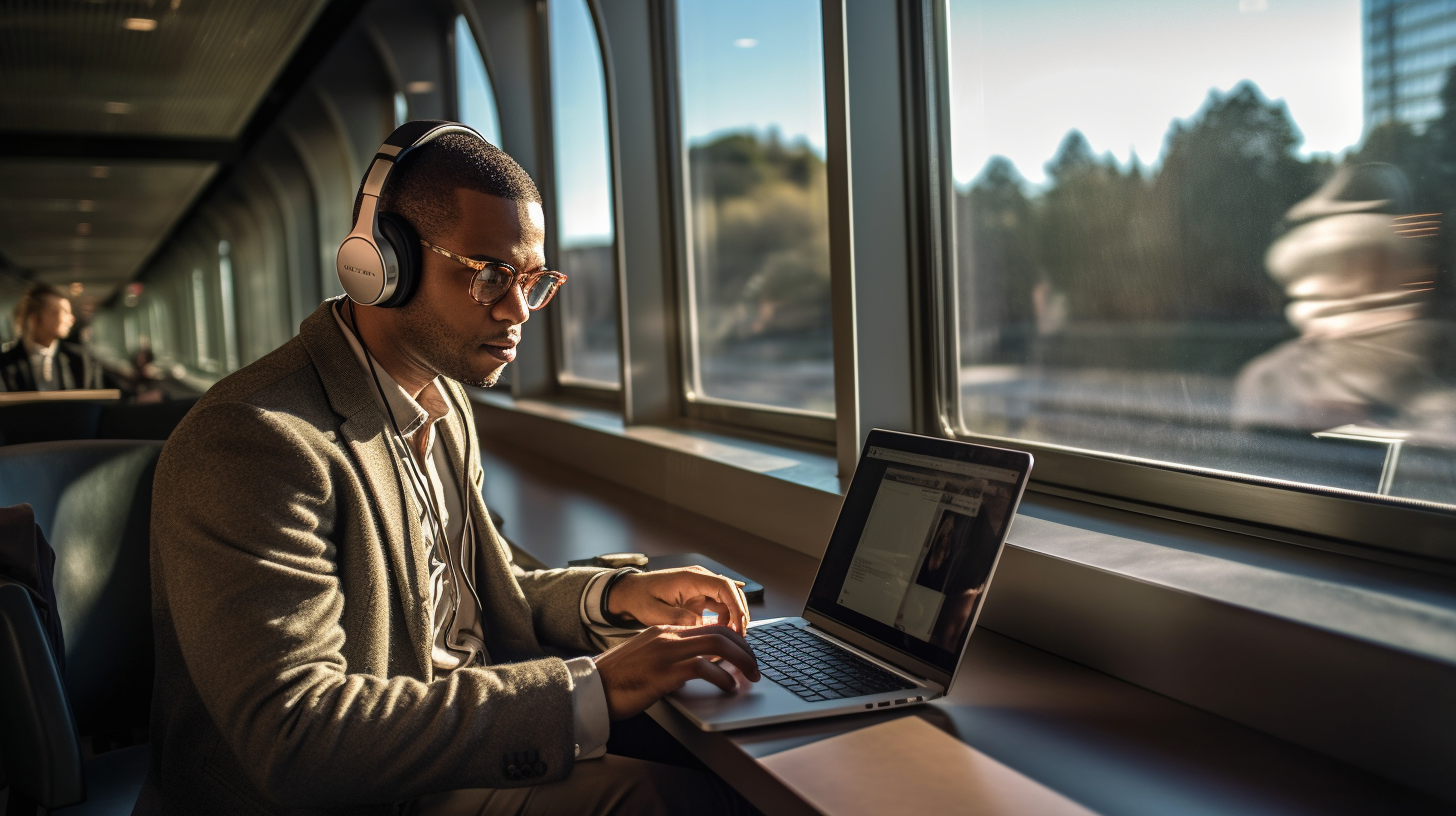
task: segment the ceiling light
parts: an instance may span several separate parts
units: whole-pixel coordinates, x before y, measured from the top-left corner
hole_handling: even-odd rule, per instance
[[[97,179],[103,179],[109,177],[110,168],[106,166],[93,166],[90,170],[90,177]]]
[[[91,224],[83,222],[76,225],[76,233],[81,236],[86,236],[91,234],[92,228]]]
[[[758,44],[758,40],[753,38],[740,38],[733,41],[733,46],[740,48],[748,49],[756,47]]]
[[[158,25],[158,20],[147,18],[127,18],[123,23],[124,28],[132,31],[147,32],[155,30]]]
[[[77,203],[77,209],[81,212],[92,212],[95,208],[95,200],[79,200]]]
[[[406,92],[413,94],[419,94],[432,92],[435,88],[435,83],[428,81],[413,81],[406,84]]]
[[[115,114],[122,115],[129,114],[133,111],[134,107],[131,103],[121,102],[106,102],[103,107],[104,111],[109,114]]]
[[[84,291],[84,285],[79,282],[73,282],[69,288],[70,296],[75,297],[81,295]]]

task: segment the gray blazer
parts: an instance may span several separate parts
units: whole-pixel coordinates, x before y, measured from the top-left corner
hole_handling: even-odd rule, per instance
[[[394,813],[393,804],[430,792],[459,788],[502,788],[561,780],[574,766],[574,724],[569,672],[560,658],[544,656],[542,642],[577,651],[592,648],[578,605],[595,568],[527,572],[514,565],[481,500],[478,440],[471,419],[457,411],[443,424],[442,441],[476,487],[468,500],[478,543],[475,576],[491,665],[433,678],[426,560],[413,492],[403,489],[372,385],[324,304],[302,324],[300,336],[212,387],[172,434],[157,465],[152,516],[151,563],[157,670],[151,723],[152,759],[136,813]],[[448,382],[459,406],[470,405],[458,383]]]

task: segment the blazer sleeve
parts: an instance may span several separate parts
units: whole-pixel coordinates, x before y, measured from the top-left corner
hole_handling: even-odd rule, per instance
[[[591,567],[532,570],[525,570],[514,562],[510,546],[499,534],[487,514],[482,514],[488,531],[488,537],[510,562],[511,570],[531,610],[533,627],[538,640],[556,647],[581,652],[595,652],[599,649],[583,616],[582,601],[592,578],[607,570]]]
[[[339,536],[337,529],[374,524],[370,513],[341,498],[352,470],[327,432],[244,403],[218,403],[197,411],[174,434],[160,459],[155,484],[152,527],[154,593],[159,594],[158,614],[169,616],[189,679],[245,774],[269,799],[292,806],[333,807],[404,800],[430,792],[459,788],[524,786],[564,778],[574,763],[572,679],[563,661],[553,658],[457,671],[428,684],[381,665],[368,672],[345,660],[345,618],[399,616],[387,573],[367,594],[343,597],[344,573],[365,556],[341,551],[337,541],[359,542],[364,534]],[[410,653],[409,647],[387,643],[392,635],[351,626],[348,636],[381,642],[372,654]],[[372,647],[354,642],[350,654]]]

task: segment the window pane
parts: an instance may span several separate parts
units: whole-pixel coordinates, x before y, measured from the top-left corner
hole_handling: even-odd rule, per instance
[[[498,146],[500,142],[500,131],[498,113],[492,86],[488,76],[480,50],[464,16],[456,16],[454,32],[459,121],[475,129],[488,141]]]
[[[209,326],[209,299],[205,286],[205,277],[202,268],[193,268],[191,275],[192,318],[195,330],[194,341],[194,361],[198,369],[205,372],[216,373],[219,367],[212,354]],[[134,348],[134,338],[127,337],[127,350]]]
[[[224,361],[225,371],[235,371],[240,367],[238,334],[236,320],[235,288],[230,243],[224,240],[218,243],[218,257],[220,304],[221,318],[224,342]]]
[[[559,269],[570,278],[549,307],[558,310],[562,325],[562,378],[603,386],[620,387],[614,230],[604,72],[595,28],[585,0],[553,0],[549,7],[553,124]]]
[[[1456,502],[1456,392],[1450,240],[1441,223],[1456,191],[1456,22],[1424,14],[1445,2],[1367,0],[1324,2],[1189,0],[1180,3],[948,0],[962,422],[968,431],[1267,477],[1451,503]]]
[[[834,409],[832,362],[821,18],[818,0],[754,0],[726,4],[709,0],[681,0],[677,5],[679,72],[689,245],[690,397],[742,402],[832,414]]]

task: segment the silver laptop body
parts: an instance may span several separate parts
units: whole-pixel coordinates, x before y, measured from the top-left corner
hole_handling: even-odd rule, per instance
[[[921,703],[943,696],[952,685],[1031,470],[1031,454],[950,440],[876,430],[869,434],[802,617],[763,620],[750,623],[749,639],[758,653],[764,679],[730,695],[704,680],[693,680],[666,699],[703,731],[727,730]],[[864,661],[850,668],[851,679],[834,685],[823,680],[837,672],[805,668],[845,661]],[[774,650],[764,646],[768,632],[787,644]],[[859,694],[867,684],[878,690]]]

